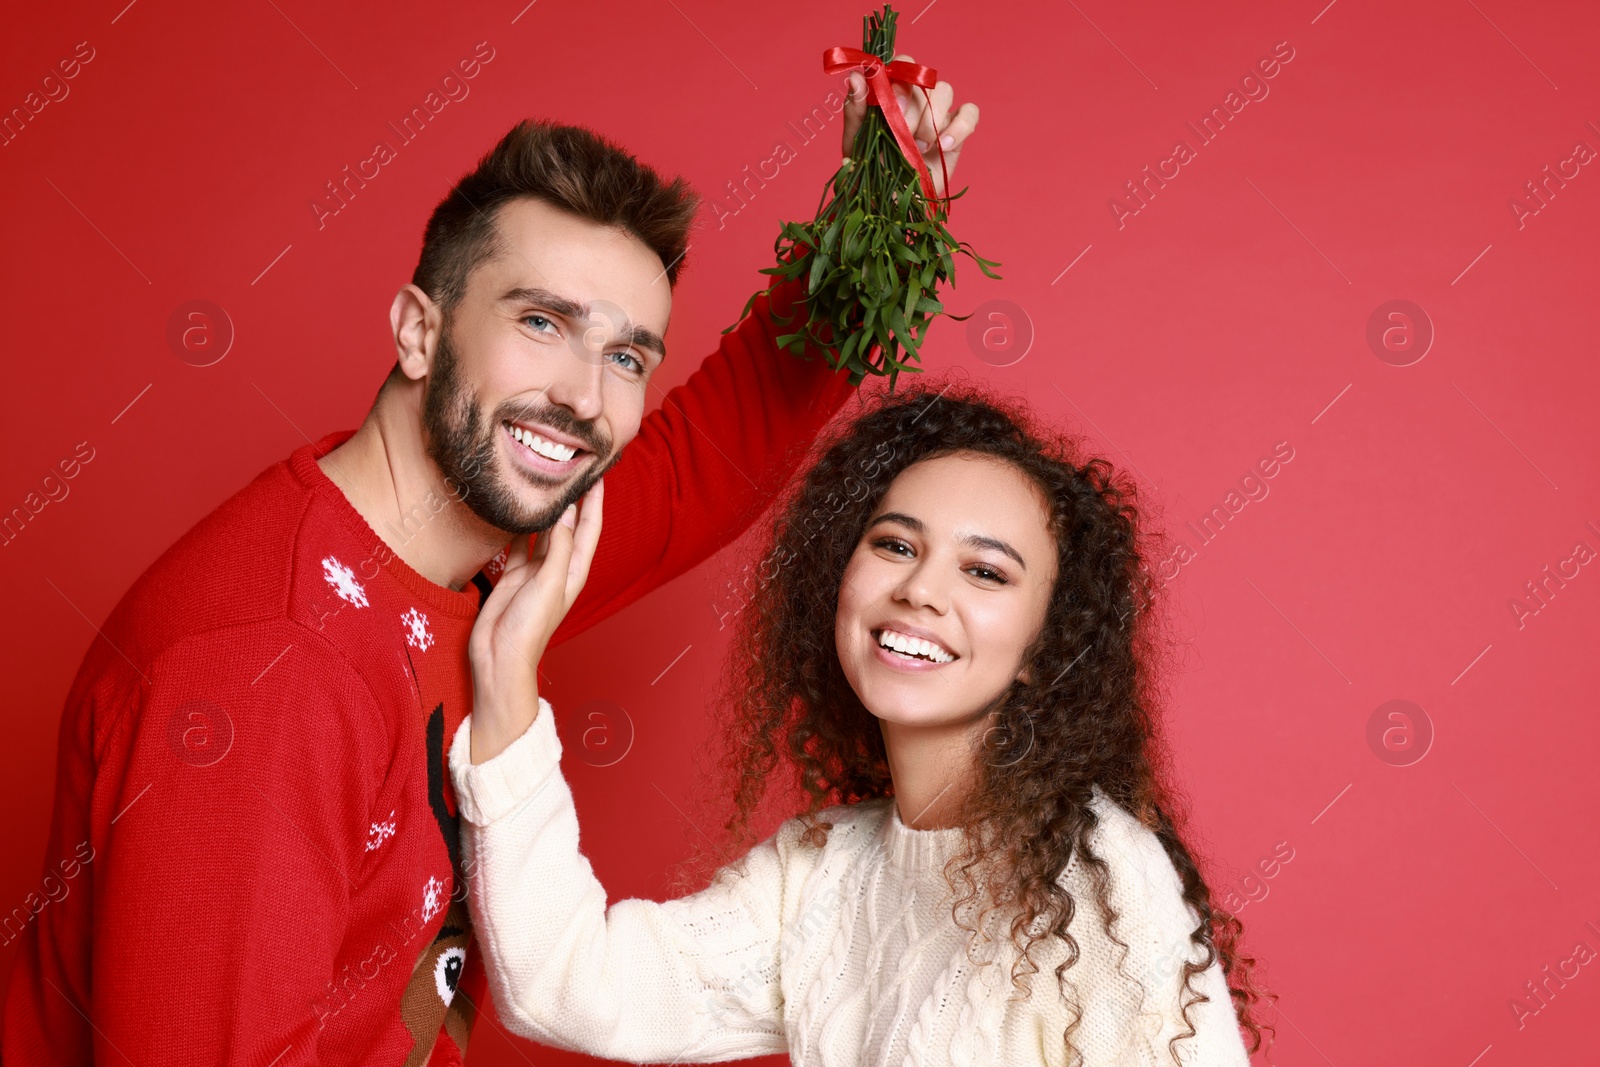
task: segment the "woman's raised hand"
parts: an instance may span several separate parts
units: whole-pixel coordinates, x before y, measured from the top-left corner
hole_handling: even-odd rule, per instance
[[[529,728],[538,712],[537,666],[556,627],[573,604],[588,575],[602,525],[603,481],[597,482],[578,505],[571,506],[559,521],[534,539],[531,552],[528,534],[517,535],[510,543],[504,571],[473,624],[468,647],[474,688],[470,757],[474,765],[495,757]]]

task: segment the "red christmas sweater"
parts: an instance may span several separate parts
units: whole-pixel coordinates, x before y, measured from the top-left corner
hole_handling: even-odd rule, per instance
[[[429,582],[395,555],[314,462],[354,432],[346,430],[294,451],[200,521],[144,572],[112,612],[77,672],[60,727],[56,795],[42,896],[29,900],[5,1008],[4,1063],[47,1064],[458,1064],[486,990],[464,902],[455,805],[444,754],[472,699],[465,642],[496,565],[459,592]],[[797,454],[852,392],[843,376],[778,349],[767,296],[684,385],[669,392],[608,476],[606,527],[585,590],[554,640],[573,635],[695,565],[744,530],[781,485]],[[799,283],[786,283],[772,298],[787,316]],[[0,938],[20,936],[9,920]]]

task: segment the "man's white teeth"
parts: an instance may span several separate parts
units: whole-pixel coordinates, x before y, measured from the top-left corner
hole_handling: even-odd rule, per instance
[[[933,642],[907,636],[891,630],[886,629],[879,632],[878,638],[880,645],[903,654],[925,658],[937,663],[951,663],[955,657]]]
[[[575,455],[577,450],[572,447],[549,441],[513,423],[511,430],[513,437],[539,455],[557,462],[565,462]]]

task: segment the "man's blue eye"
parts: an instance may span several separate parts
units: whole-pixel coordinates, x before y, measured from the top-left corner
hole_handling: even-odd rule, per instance
[[[549,319],[542,315],[532,314],[524,317],[523,322],[529,322],[538,321],[553,325]]]
[[[631,361],[632,365],[631,369],[638,371],[643,371],[643,363],[632,353],[628,351],[619,351],[610,354],[611,356],[616,357]]]

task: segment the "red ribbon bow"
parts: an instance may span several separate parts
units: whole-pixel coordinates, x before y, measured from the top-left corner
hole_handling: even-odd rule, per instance
[[[936,194],[929,169],[923,159],[894,94],[892,83],[897,82],[922,88],[932,125],[932,105],[928,90],[937,84],[936,69],[922,65],[898,60],[885,64],[879,57],[856,48],[834,46],[824,51],[823,62],[825,72],[831,74],[859,68],[866,79],[868,102],[880,108],[904,156],[917,169],[925,198],[931,202],[941,199]],[[938,145],[942,176],[948,194],[948,175],[942,144],[936,131],[934,144]]]

